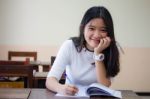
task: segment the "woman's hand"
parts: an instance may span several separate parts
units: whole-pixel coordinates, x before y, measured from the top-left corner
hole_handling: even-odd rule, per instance
[[[110,45],[111,41],[110,37],[104,37],[106,38],[101,38],[100,41],[99,45],[95,48],[94,47],[94,52],[95,54],[99,54],[100,53]]]
[[[60,91],[61,94],[68,95],[74,95],[78,92],[78,88],[76,86],[67,84],[63,84],[65,85],[62,85],[62,87]]]

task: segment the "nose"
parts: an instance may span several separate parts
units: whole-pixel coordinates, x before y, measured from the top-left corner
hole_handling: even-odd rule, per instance
[[[99,38],[103,37],[102,36],[102,33],[101,35],[100,31],[95,31],[94,36],[94,37]]]

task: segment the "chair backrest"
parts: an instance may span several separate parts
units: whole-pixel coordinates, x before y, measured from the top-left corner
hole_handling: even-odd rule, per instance
[[[36,60],[37,62],[37,52],[33,52],[25,51],[27,52],[23,51],[9,51],[8,54],[8,60],[12,60],[13,57],[23,57],[27,58],[25,57],[32,58],[33,58],[35,62]]]
[[[26,64],[25,61],[11,61],[7,60],[9,61],[5,60],[0,60],[0,65],[25,65]]]
[[[55,60],[56,56],[51,56],[51,66],[52,66]]]

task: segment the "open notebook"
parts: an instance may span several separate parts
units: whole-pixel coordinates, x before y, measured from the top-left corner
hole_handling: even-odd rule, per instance
[[[73,96],[62,95],[60,94],[56,94],[56,96],[60,96],[71,97],[84,97],[97,96],[112,97],[122,98],[121,92],[116,90],[111,89],[98,83],[94,83],[89,86],[77,86],[79,90],[78,93],[77,93]]]

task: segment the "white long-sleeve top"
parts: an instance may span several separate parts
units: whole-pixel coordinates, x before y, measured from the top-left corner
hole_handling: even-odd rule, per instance
[[[58,53],[51,69],[49,72],[47,77],[55,77],[59,81],[64,71],[66,70],[66,82],[64,83],[79,85],[89,85],[97,82],[96,75],[95,65],[91,63],[94,63],[93,54],[94,53],[89,51],[85,48],[83,48],[81,52],[77,52],[77,51],[74,44],[72,40],[66,40],[62,45]]]

